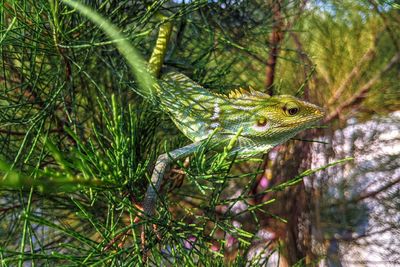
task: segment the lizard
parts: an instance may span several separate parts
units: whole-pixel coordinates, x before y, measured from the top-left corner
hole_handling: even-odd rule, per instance
[[[167,113],[177,127],[193,143],[161,155],[157,158],[143,202],[143,209],[146,216],[152,217],[155,213],[156,204],[159,191],[165,173],[172,162],[193,154],[202,143],[210,137],[213,144],[231,144],[230,140],[237,140],[229,153],[238,157],[247,157],[265,153],[293,137],[299,132],[308,128],[324,117],[324,110],[318,106],[290,95],[277,95],[271,96],[260,91],[239,89],[233,91],[228,95],[216,94],[206,89],[182,73],[161,71],[173,25],[167,18],[161,25],[155,47],[146,68],[140,56],[129,42],[120,34],[118,29],[94,11],[82,4],[71,0],[62,0],[67,4],[77,9],[95,23],[114,41],[117,48],[130,65],[133,72],[138,79],[144,95],[148,95],[150,99],[156,98],[163,112]]]
[[[281,95],[271,96],[265,93],[251,89],[247,90],[241,88],[233,91],[226,95],[216,94],[206,89],[182,73],[172,71],[161,74],[161,68],[167,49],[168,42],[172,29],[172,22],[166,22],[160,26],[157,41],[149,61],[149,69],[152,75],[160,80],[156,88],[156,94],[162,110],[167,113],[176,126],[192,143],[159,156],[155,165],[143,204],[144,213],[149,216],[153,216],[155,212],[157,197],[165,173],[172,162],[193,154],[201,143],[210,138],[212,143],[217,143],[221,146],[226,144],[233,139],[237,140],[229,153],[238,157],[249,157],[268,152],[269,150],[293,137],[298,133],[314,124],[325,116],[324,110],[316,105],[299,99],[290,95]]]

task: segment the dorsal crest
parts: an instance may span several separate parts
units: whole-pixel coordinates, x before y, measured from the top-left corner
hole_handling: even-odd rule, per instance
[[[248,90],[241,88],[233,90],[228,94],[228,98],[232,99],[257,97],[261,97],[265,98],[270,97],[268,94],[258,91],[257,91],[252,88],[250,86]]]

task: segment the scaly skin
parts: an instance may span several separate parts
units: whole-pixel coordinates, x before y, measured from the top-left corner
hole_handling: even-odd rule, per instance
[[[280,95],[271,97],[266,94],[252,90],[248,91],[242,89],[234,91],[228,96],[211,93],[182,74],[178,73],[169,73],[163,76],[163,89],[158,94],[161,103],[161,107],[171,118],[184,135],[194,142],[198,142],[208,138],[216,129],[218,133],[213,136],[214,140],[220,142],[227,139],[231,139],[241,127],[243,130],[233,151],[245,156],[254,155],[267,152],[272,147],[282,143],[295,135],[300,131],[308,127],[323,117],[324,111],[317,106],[288,95]]]
[[[324,117],[324,111],[317,106],[289,95],[270,96],[264,93],[252,90],[248,91],[241,89],[237,90],[226,96],[210,92],[181,73],[170,72],[161,76],[160,82],[156,87],[156,95],[161,105],[161,109],[168,114],[176,125],[193,143],[189,145],[160,156],[157,160],[151,179],[151,183],[147,190],[143,206],[145,214],[150,216],[154,215],[157,196],[163,177],[172,161],[191,155],[203,141],[213,134],[211,141],[222,145],[227,144],[240,131],[231,153],[235,153],[239,157],[247,157],[268,152],[273,147],[284,142]],[[159,36],[151,58],[149,62],[149,69],[155,77],[159,76],[168,41],[172,28],[169,22],[160,27]]]

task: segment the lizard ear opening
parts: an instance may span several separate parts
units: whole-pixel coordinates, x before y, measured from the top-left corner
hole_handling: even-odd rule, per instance
[[[268,122],[266,118],[264,117],[260,117],[257,121],[257,125],[258,127],[262,127],[266,126],[267,122]]]

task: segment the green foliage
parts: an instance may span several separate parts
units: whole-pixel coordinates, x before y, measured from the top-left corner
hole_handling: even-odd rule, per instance
[[[141,214],[137,206],[142,200],[147,182],[147,173],[158,152],[183,142],[178,139],[164,147],[161,134],[170,128],[170,123],[160,116],[156,103],[145,90],[150,87],[143,64],[137,66],[138,56],[123,44],[130,42],[143,50],[139,52],[147,56],[151,47],[152,31],[158,21],[153,18],[158,11],[174,8],[159,1],[148,7],[136,2],[133,7],[117,1],[91,2],[92,7],[110,18],[118,28],[125,29],[122,37],[110,24],[102,27],[114,38],[108,41],[102,32],[78,13],[57,1],[24,1],[2,5],[2,64],[2,89],[4,93],[1,102],[4,111],[1,116],[2,160],[1,169],[3,173],[1,197],[4,205],[1,211],[1,262],[7,265],[22,265],[29,261],[41,265],[67,264],[124,265],[141,264],[143,254],[139,237],[142,225],[156,224],[163,240],[159,241],[152,231],[147,231],[146,245],[152,256],[149,260],[155,262],[173,262],[178,259],[189,264],[223,261],[220,251],[211,252],[210,245],[214,231],[229,232],[249,244],[252,234],[234,227],[229,217],[216,221],[216,214],[209,208],[206,214],[197,213],[198,221],[188,224],[186,216],[174,218],[168,207],[176,206],[172,198],[162,199],[158,218],[144,218],[138,223],[133,220]],[[227,158],[227,152],[208,157],[204,149],[193,162],[200,162],[187,171],[190,177],[205,178],[200,191],[190,196],[202,195],[204,207],[209,200],[215,207],[223,201],[218,199],[229,177],[232,160]],[[206,3],[196,2],[184,8],[176,7],[172,17],[183,16],[195,11]],[[114,45],[120,48],[137,74],[133,77],[127,64],[114,49]],[[197,237],[192,249],[184,248],[186,240],[192,237]],[[135,11],[128,19],[123,12],[122,7]],[[215,191],[215,195],[210,199],[204,194]],[[140,93],[146,101],[131,92]],[[125,36],[132,36],[124,41]]]
[[[143,226],[146,231],[146,249],[149,253],[149,264],[222,266],[227,263],[230,240],[235,240],[240,253],[229,263],[236,266],[265,264],[272,253],[280,248],[272,248],[262,256],[247,257],[252,244],[261,240],[255,234],[260,228],[259,214],[275,215],[268,212],[269,205],[277,201],[273,198],[253,206],[251,191],[261,167],[259,159],[249,159],[252,169],[244,174],[233,167],[238,161],[228,156],[229,149],[214,153],[206,143],[197,150],[188,168],[181,162],[176,163],[187,176],[188,183],[161,198],[156,218],[148,218],[142,215],[137,205],[143,200],[149,172],[157,155],[187,143],[164,114],[158,109],[157,101],[149,91],[153,81],[147,74],[140,55],[146,58],[150,55],[159,25],[157,14],[167,15],[176,25],[172,46],[167,56],[166,66],[186,73],[200,83],[221,92],[243,85],[261,88],[264,75],[262,59],[267,56],[266,37],[270,32],[272,23],[270,8],[262,1],[191,1],[187,3],[168,1],[128,1],[106,0],[84,1],[113,24],[97,26],[87,18],[100,19],[87,10],[85,15],[56,0],[2,1],[0,5],[0,109],[0,169],[2,176],[0,180],[0,262],[4,265],[107,265],[130,266],[143,264],[140,233]],[[329,69],[328,80],[340,85],[339,78],[353,65],[373,41],[368,29],[375,31],[376,16],[367,17],[367,23],[359,13],[352,13],[353,27],[332,17],[308,16],[299,24],[300,30],[306,31],[315,25],[321,25],[311,36],[324,46],[310,46],[306,53],[318,56],[317,73],[324,76],[324,68]],[[284,90],[302,92],[299,88],[305,79],[294,70],[300,61],[287,55],[294,49],[286,44],[282,49],[285,61],[279,69]],[[308,170],[282,184],[271,187],[265,192],[283,191],[300,182],[314,171]],[[284,18],[295,16],[300,3],[283,0]],[[385,32],[377,46],[381,52],[387,50],[394,54],[393,47],[385,42],[391,38]],[[344,57],[352,59],[346,66],[330,65],[329,59],[338,61]],[[348,42],[325,40],[330,35],[342,38]],[[393,79],[381,82],[392,90]],[[161,241],[152,229],[151,224],[157,225]],[[243,228],[234,223],[244,218]],[[381,60],[370,68],[380,68]],[[237,211],[238,204],[244,205],[245,209]],[[137,50],[131,50],[127,44],[132,44]],[[349,31],[345,36],[339,33],[344,30]],[[331,93],[323,91],[324,99]],[[390,102],[393,98],[381,96]],[[332,166],[328,164],[317,171]],[[363,49],[356,49],[360,43]],[[128,60],[122,57],[117,48]]]
[[[363,94],[355,102],[362,102],[357,117],[366,119],[377,113],[385,113],[399,109],[398,93],[399,89],[396,65],[390,64],[391,60],[396,60],[399,46],[398,37],[400,33],[397,26],[398,16],[395,9],[391,9],[388,2],[385,8],[390,10],[386,13],[371,12],[371,1],[344,1],[340,3],[328,1],[317,2],[316,5],[305,11],[294,28],[291,37],[287,39],[286,49],[282,51],[282,56],[290,60],[280,62],[277,75],[282,78],[282,85],[289,94],[296,88],[293,84],[300,86],[304,79],[298,70],[300,61],[306,63],[303,68],[305,74],[311,73],[311,68],[316,68],[309,83],[311,97],[320,103],[324,103],[328,110],[341,109],[343,120],[346,116],[347,110],[342,110],[341,104],[364,90]]]

